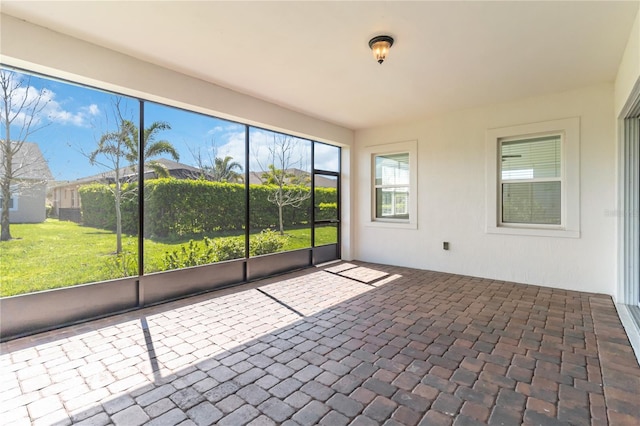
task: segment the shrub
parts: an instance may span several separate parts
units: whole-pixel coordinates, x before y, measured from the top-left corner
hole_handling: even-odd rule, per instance
[[[316,220],[329,220],[337,218],[337,202],[331,203],[319,203],[318,208],[319,211],[316,212]]]
[[[112,279],[133,276],[138,276],[138,257],[137,253],[126,250],[118,254],[110,255],[105,262],[103,268],[104,272],[108,279]]]
[[[162,270],[170,270],[208,264],[228,260],[243,258],[245,255],[245,246],[243,237],[235,237],[221,238],[213,240],[205,236],[201,244],[191,239],[188,244],[181,246],[180,249],[165,253],[163,261],[164,266]],[[250,256],[256,256],[278,252],[282,250],[286,243],[287,237],[279,235],[277,232],[270,230],[263,230],[257,235],[250,237]]]
[[[144,191],[145,201],[144,234],[146,238],[171,238],[207,234],[223,231],[239,231],[245,227],[245,188],[244,184],[213,182],[209,181],[167,178],[145,181]],[[115,212],[113,188],[103,184],[92,184],[80,187],[84,225],[115,231]],[[253,184],[249,186],[250,225],[251,229],[265,229],[275,227],[278,223],[278,207],[268,199],[278,187],[270,185]],[[121,203],[123,233],[138,234],[138,210],[136,184],[123,184],[123,190],[127,195]],[[315,188],[316,204],[320,207],[316,213],[319,219],[335,217],[336,201],[336,188]],[[283,213],[284,228],[310,223],[310,201],[301,208],[285,207]]]
[[[113,185],[108,185],[95,183],[78,188],[82,204],[82,216],[84,225],[108,230],[115,231],[116,227],[116,219],[114,195],[112,189]],[[122,184],[122,191],[123,195],[121,203],[122,225],[122,229],[123,233],[132,234],[137,234],[138,230],[138,214],[137,191],[137,184]]]
[[[211,239],[206,236],[203,240],[204,251],[201,246],[193,240],[189,241],[188,245],[181,246],[179,250],[165,253],[164,263],[165,265],[165,270],[177,269],[207,264],[215,262],[215,248]]]
[[[263,255],[281,251],[286,243],[287,237],[283,236],[272,230],[268,229],[262,231],[257,235],[250,237],[250,256],[256,256]]]
[[[216,261],[221,261],[237,259],[245,257],[245,246],[243,237],[230,237],[228,238],[221,238],[216,240],[215,245],[215,249],[217,257]]]

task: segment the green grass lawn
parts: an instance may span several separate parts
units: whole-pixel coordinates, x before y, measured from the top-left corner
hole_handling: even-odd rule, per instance
[[[12,241],[0,242],[0,296],[4,297],[13,295],[106,280],[124,276],[112,268],[115,248],[115,236],[113,232],[83,226],[70,222],[48,219],[42,224],[11,224]],[[145,271],[149,272],[162,270],[163,260],[165,253],[177,250],[189,240],[165,242],[146,239],[144,244],[145,248]],[[283,251],[294,250],[310,246],[310,228],[285,230],[287,238]],[[334,227],[316,228],[316,245],[331,243],[336,241],[336,231]],[[129,253],[128,257],[133,260],[137,257],[137,237],[123,236],[123,249]]]

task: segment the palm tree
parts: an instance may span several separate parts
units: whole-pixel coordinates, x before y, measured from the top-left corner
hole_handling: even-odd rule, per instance
[[[165,166],[157,161],[152,159],[166,153],[177,162],[179,159],[179,154],[171,143],[166,140],[156,140],[157,133],[166,130],[171,130],[170,124],[163,121],[156,121],[144,130],[143,139],[143,144],[144,148],[142,158],[144,166],[152,169],[155,173],[157,177],[170,177],[169,172]],[[126,127],[133,142],[127,155],[127,160],[132,164],[137,164],[139,158],[139,154],[137,142],[139,136],[137,127],[131,121],[123,120],[123,127]]]
[[[224,182],[242,182],[243,178],[241,173],[234,171],[237,169],[242,171],[242,167],[241,164],[233,160],[232,156],[225,156],[225,158],[216,157],[214,161],[214,166],[211,172],[215,181]]]
[[[122,250],[122,222],[121,205],[123,197],[129,192],[124,190],[124,186],[122,173],[126,162],[133,168],[139,159],[138,140],[139,134],[138,127],[131,121],[123,118],[120,112],[119,102],[116,102],[115,108],[120,124],[117,130],[103,134],[98,142],[98,147],[88,156],[91,164],[101,163],[114,171],[115,175],[115,181],[112,190],[114,197],[116,217],[116,254],[120,254]],[[172,144],[165,140],[155,140],[158,132],[171,129],[170,125],[165,122],[154,122],[144,130],[143,139],[143,154],[142,158],[144,166],[150,167],[158,177],[168,177],[169,173],[166,167],[152,158],[162,154],[167,154],[177,161],[180,157]],[[97,160],[100,156],[101,161]]]

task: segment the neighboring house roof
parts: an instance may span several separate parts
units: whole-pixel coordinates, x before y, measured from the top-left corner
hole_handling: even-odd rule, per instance
[[[201,177],[205,172],[198,168],[171,160],[162,158],[153,161],[161,164],[166,167],[170,175],[178,179],[196,179]],[[61,187],[71,185],[77,185],[101,182],[114,182],[116,174],[114,170],[110,170],[101,173],[77,179],[72,181],[63,182],[59,182],[54,186]],[[137,170],[137,166],[127,166],[120,169],[120,175],[122,180],[132,180],[138,176]],[[154,171],[149,167],[145,165],[144,174],[146,178],[152,178],[156,177]]]
[[[44,181],[49,181],[53,180],[53,176],[45,159],[37,143],[24,142],[21,148],[13,155],[12,164],[12,171],[15,179],[33,180]],[[4,161],[0,161],[0,175],[4,175],[5,171]],[[15,145],[16,141],[11,143]]]
[[[320,175],[315,175],[315,187],[324,187],[335,188],[338,180],[330,179]],[[261,184],[264,182],[262,177],[265,171],[259,171],[257,172],[250,172],[249,177],[249,184]],[[291,173],[298,177],[309,177],[310,173],[306,171],[295,168],[286,169],[286,173]]]
[[[171,176],[180,179],[199,179],[204,173],[206,178],[212,178],[201,169],[164,158],[155,161],[164,165],[168,170]],[[75,186],[80,185],[99,182],[113,182],[115,179],[115,171],[112,170],[71,181],[58,181],[49,186],[53,188],[65,187],[71,185]],[[320,175],[316,175],[315,187],[324,187],[335,188],[337,181]],[[126,180],[131,180],[138,176],[134,166],[128,166],[120,169],[121,179]],[[262,184],[264,171],[250,173],[249,178],[249,184]],[[308,177],[311,173],[295,168],[287,169],[287,173],[292,173],[299,177]],[[145,177],[150,178],[155,177],[155,173],[149,167],[145,167]]]

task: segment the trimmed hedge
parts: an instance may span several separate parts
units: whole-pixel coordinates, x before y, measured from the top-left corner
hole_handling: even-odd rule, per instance
[[[81,206],[83,223],[88,226],[115,231],[116,227],[116,218],[114,196],[112,189],[115,185],[108,186],[101,184],[93,184],[80,187],[79,191],[82,207]],[[122,225],[122,230],[124,234],[136,235],[138,232],[138,215],[137,192],[137,184],[122,184],[123,194],[121,203]]]
[[[243,230],[245,220],[245,193],[243,184],[214,182],[199,180],[183,180],[168,178],[150,180],[144,185],[145,208],[144,224],[146,237],[167,237],[204,234],[214,232]],[[81,187],[79,191],[81,199],[83,219],[85,225],[104,229],[115,230],[115,206],[112,189],[102,184],[92,184]],[[277,187],[269,185],[252,184],[249,191],[250,213],[250,228],[255,229],[275,228],[278,223],[278,207],[268,200],[269,195],[277,191]],[[138,221],[137,198],[135,194],[136,184],[123,185],[123,189],[129,195],[122,198],[123,233],[136,234]],[[316,211],[317,219],[328,219],[336,217],[336,188],[315,188],[315,194],[318,207]],[[285,205],[283,219],[285,228],[310,223],[310,199],[305,207],[295,208]]]

